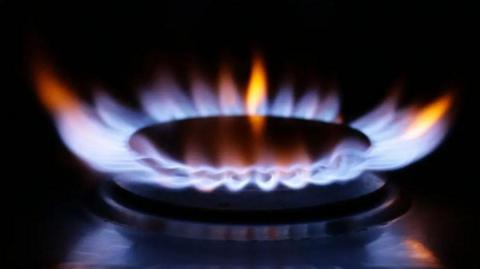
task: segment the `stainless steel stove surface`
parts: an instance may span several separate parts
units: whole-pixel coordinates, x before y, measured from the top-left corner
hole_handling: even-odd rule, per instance
[[[61,209],[62,213],[47,221],[43,235],[45,244],[42,248],[41,254],[45,262],[56,268],[72,269],[83,268],[307,268],[448,268],[450,253],[455,253],[453,246],[468,231],[459,231],[458,228],[473,220],[471,216],[460,214],[447,205],[429,200],[415,199],[415,203],[408,213],[391,223],[385,223],[380,229],[332,236],[328,238],[273,241],[230,241],[185,239],[158,234],[112,223],[90,213],[82,207]],[[444,242],[442,238],[449,238],[453,241]],[[444,225],[436,225],[440,220]],[[447,237],[443,233],[451,233]],[[464,251],[467,246],[461,246]]]

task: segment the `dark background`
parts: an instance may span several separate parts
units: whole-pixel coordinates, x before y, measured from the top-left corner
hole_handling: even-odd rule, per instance
[[[379,3],[360,1],[354,4],[339,1],[194,1],[177,0],[148,3],[109,1],[98,3],[86,1],[0,1],[1,66],[5,68],[2,81],[2,105],[6,122],[2,129],[9,138],[4,140],[7,150],[3,179],[7,210],[5,214],[7,244],[12,253],[5,256],[19,267],[36,268],[43,260],[40,254],[42,222],[49,211],[77,198],[88,182],[83,168],[61,143],[49,117],[37,101],[31,83],[28,66],[33,52],[41,50],[48,52],[63,76],[69,80],[87,101],[91,85],[101,85],[114,95],[135,106],[134,91],[154,74],[156,64],[161,63],[180,71],[197,66],[205,71],[206,76],[212,78],[220,60],[225,59],[235,65],[240,83],[245,83],[252,51],[259,50],[265,55],[273,86],[286,73],[298,78],[300,86],[318,80],[338,83],[342,96],[342,109],[346,119],[351,119],[372,107],[384,97],[395,82],[401,81],[404,86],[402,101],[428,101],[452,88],[457,95],[456,112],[451,131],[444,143],[432,154],[423,160],[403,170],[391,173],[391,177],[418,198],[437,205],[432,215],[438,220],[429,230],[439,259],[450,268],[475,268],[478,262],[475,256],[479,249],[479,222],[476,129],[478,122],[473,74],[478,73],[477,44],[478,31],[475,7],[457,1],[433,2],[383,1]]]

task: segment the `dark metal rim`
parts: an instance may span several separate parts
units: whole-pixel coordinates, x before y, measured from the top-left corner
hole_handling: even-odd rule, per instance
[[[372,192],[363,196],[329,204],[295,209],[255,210],[226,210],[201,208],[193,206],[189,207],[151,200],[134,194],[122,188],[113,182],[107,181],[100,189],[100,193],[96,195],[96,199],[92,199],[94,208],[102,215],[108,218],[119,219],[126,219],[118,215],[126,214],[112,207],[107,201],[113,202],[126,211],[134,212],[143,216],[147,219],[162,218],[180,221],[236,225],[258,225],[307,223],[334,220],[362,214],[379,208],[383,216],[387,216],[385,221],[401,214],[404,207],[405,201],[395,188],[391,184],[387,184]]]

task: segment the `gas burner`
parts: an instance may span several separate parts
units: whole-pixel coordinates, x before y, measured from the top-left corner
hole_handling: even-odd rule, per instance
[[[131,180],[122,176],[109,181],[102,187],[96,206],[100,214],[113,222],[172,236],[201,239],[245,241],[261,241],[312,238],[319,238],[368,230],[372,230],[399,216],[407,205],[392,186],[376,175],[367,173],[348,181],[337,180],[335,184],[323,184],[325,171],[338,169],[339,162],[352,162],[353,151],[360,154],[370,147],[370,140],[362,133],[345,125],[298,119],[290,119],[278,117],[222,116],[187,119],[153,125],[140,129],[129,138],[129,146],[142,157],[144,163],[160,174],[169,175],[179,180],[201,180],[203,186],[208,182],[216,186],[210,191],[204,192],[191,188],[171,189],[160,186],[156,182]],[[155,158],[144,144],[149,142],[164,158]],[[158,160],[172,160],[177,164],[174,169],[168,168],[170,162],[162,162]],[[320,160],[338,159],[329,167]],[[345,146],[349,151],[339,150],[339,145]],[[304,186],[309,180],[317,185]],[[242,191],[232,192],[234,188]]]
[[[376,228],[397,218],[407,208],[405,200],[392,185],[370,171],[398,169],[418,160],[433,151],[447,133],[449,110],[453,101],[452,94],[446,94],[427,105],[398,109],[397,94],[393,95],[371,112],[351,122],[343,122],[337,95],[332,89],[325,94],[315,90],[308,90],[296,101],[291,84],[282,85],[271,99],[268,95],[267,74],[263,59],[255,56],[244,97],[228,68],[220,71],[217,90],[213,90],[200,76],[192,76],[190,94],[180,88],[172,76],[162,75],[152,89],[140,92],[141,112],[132,110],[120,104],[105,93],[97,92],[93,105],[83,103],[49,67],[41,63],[33,69],[41,100],[53,114],[61,137],[70,150],[94,169],[108,174],[111,179],[102,183],[94,207],[100,215],[116,223],[180,237],[225,240],[277,240],[327,237],[340,234],[356,234]]]
[[[92,200],[94,210],[102,218],[126,228],[133,227],[147,233],[194,239],[245,241],[266,241],[315,238],[331,238],[375,232],[404,213],[409,205],[409,201],[391,184],[375,174],[364,174],[355,180],[343,183],[332,184],[324,187],[312,186],[304,188],[301,192],[286,188],[280,188],[272,192],[264,192],[254,188],[241,192],[232,192],[225,190],[217,190],[211,193],[201,192],[193,189],[171,190],[142,185],[124,187],[113,181],[106,181]]]

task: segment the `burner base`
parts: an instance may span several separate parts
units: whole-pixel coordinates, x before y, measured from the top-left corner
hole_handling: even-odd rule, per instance
[[[372,177],[385,183],[367,192],[361,190],[355,195],[351,194],[339,200],[327,200],[320,198],[309,205],[297,206],[288,206],[273,208],[249,208],[235,209],[209,205],[204,207],[196,205],[188,206],[150,198],[138,195],[123,188],[111,181],[106,182],[99,190],[93,206],[98,215],[117,224],[140,228],[141,230],[178,237],[196,239],[246,241],[264,241],[329,237],[360,232],[370,229],[376,229],[400,216],[407,210],[409,203],[394,186],[374,175],[369,174],[361,176],[363,181],[367,177]],[[255,195],[269,196],[273,193],[259,193]],[[235,194],[221,194],[226,196]],[[326,188],[323,186],[315,188]]]

